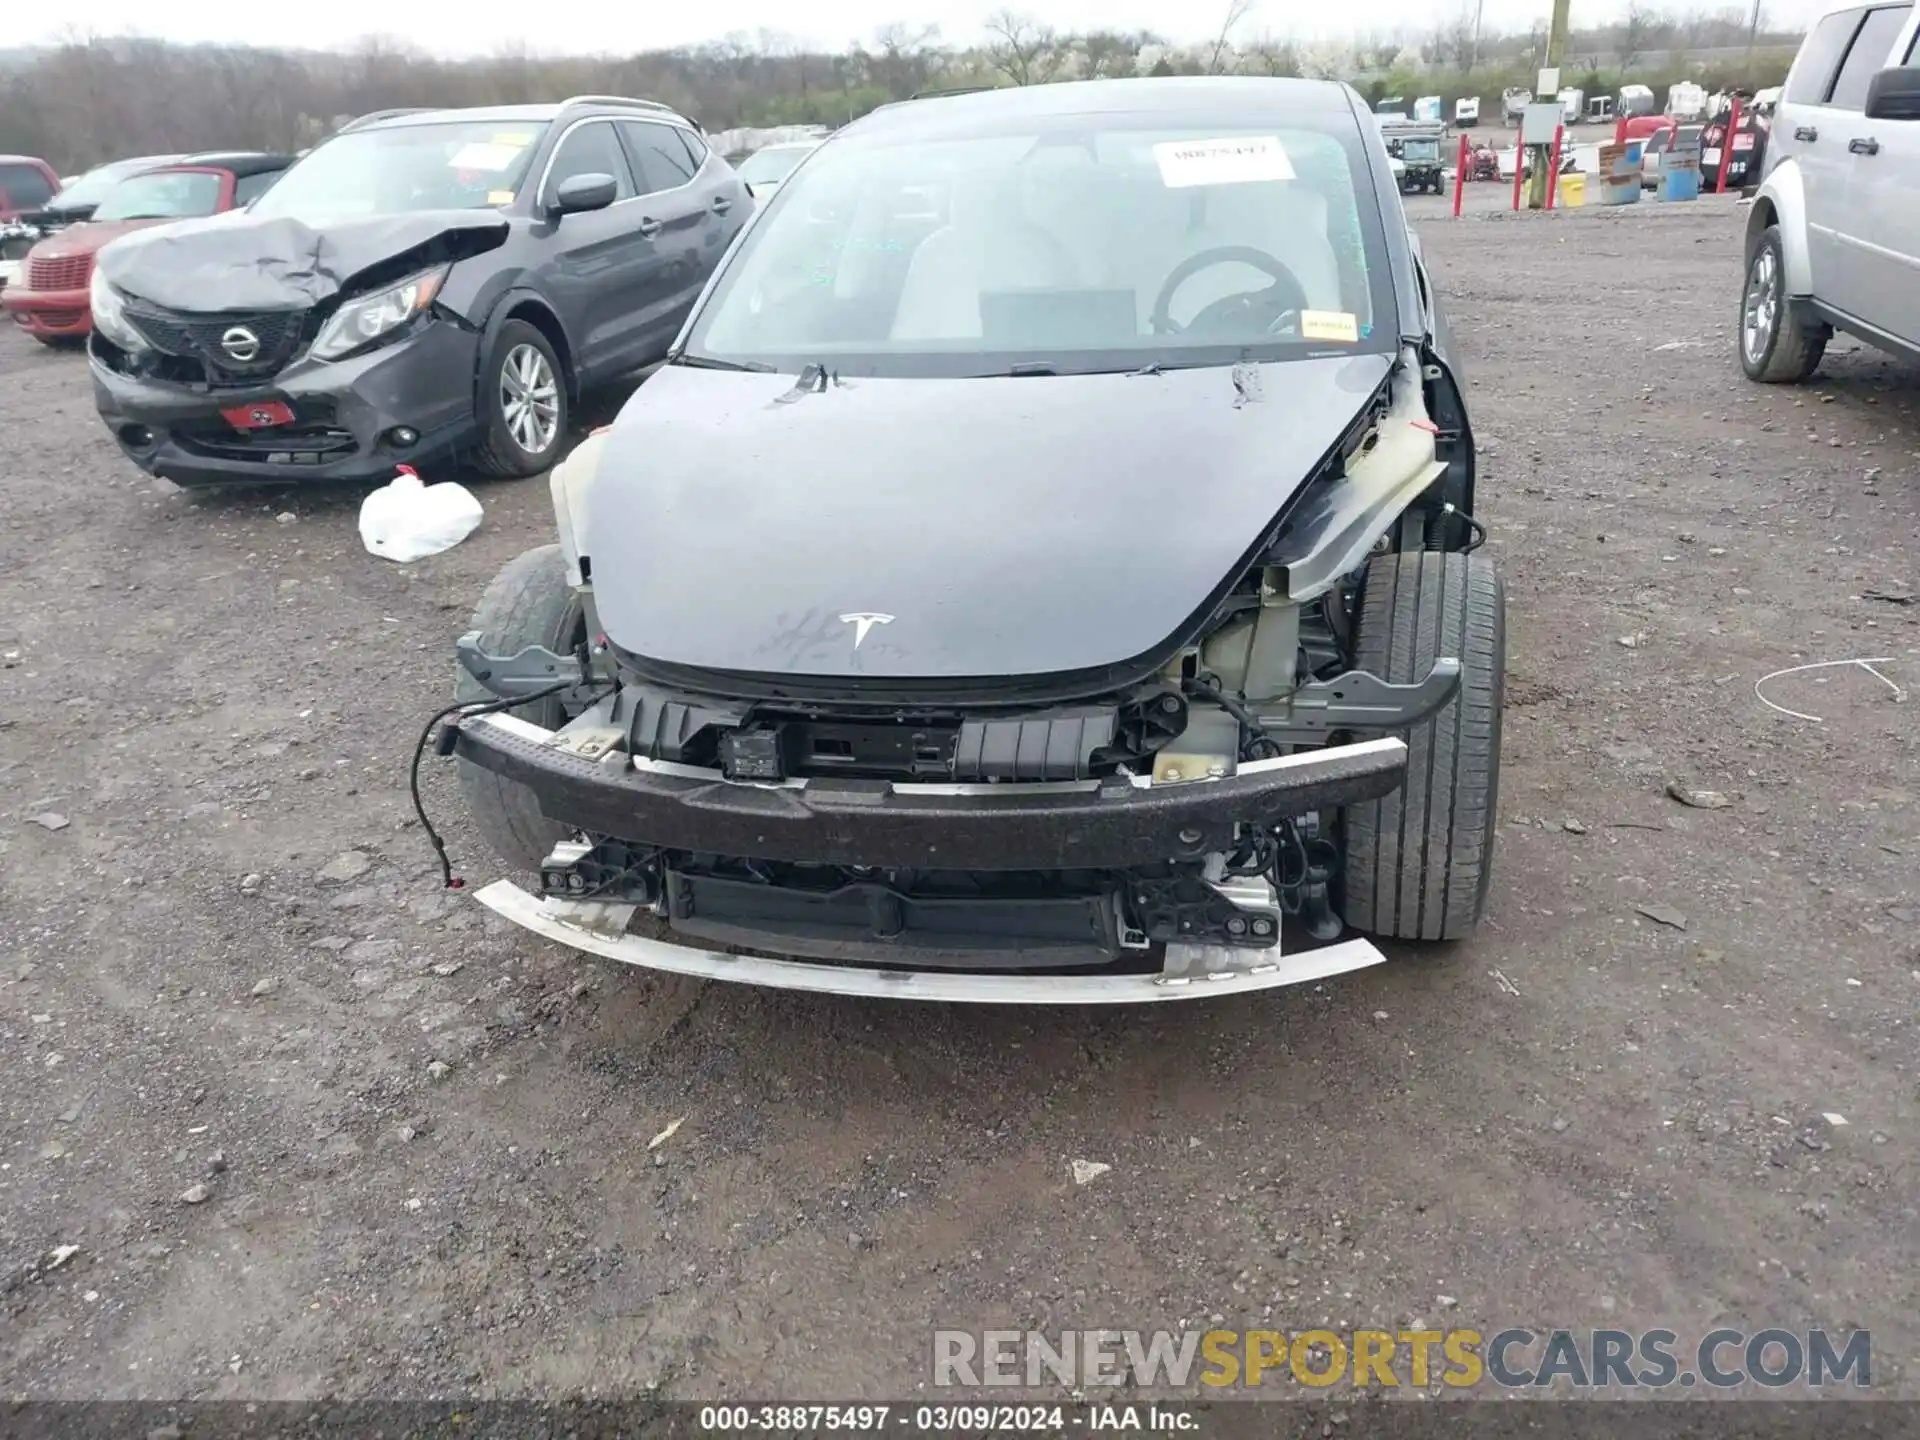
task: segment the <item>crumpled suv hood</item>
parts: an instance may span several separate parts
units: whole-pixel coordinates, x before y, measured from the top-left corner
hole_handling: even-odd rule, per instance
[[[451,210],[364,217],[312,225],[291,217],[260,217],[241,211],[173,224],[120,239],[101,250],[97,269],[118,289],[162,307],[189,312],[308,309],[349,288],[360,274],[418,253],[421,265],[460,259],[500,247],[507,238],[510,222],[492,210]]]
[[[642,386],[606,437],[590,487],[570,501],[575,543],[588,562],[601,629],[625,652],[668,665],[774,676],[915,680],[1039,676],[1123,664],[1156,650],[1207,606],[1388,375],[1391,356],[1369,354],[1131,375],[855,380],[809,387],[788,376],[667,367]]]

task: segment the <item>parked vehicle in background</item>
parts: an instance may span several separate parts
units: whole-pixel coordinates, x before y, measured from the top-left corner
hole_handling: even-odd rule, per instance
[[[1404,163],[1404,171],[1398,180],[1402,194],[1418,192],[1445,193],[1445,182],[1441,149],[1442,125],[1437,120],[1424,126],[1416,120],[1419,131],[1410,129],[1398,136],[1398,158]]]
[[[1752,380],[1797,383],[1816,371],[1830,335],[1838,329],[1893,353],[1920,360],[1920,113],[1920,16],[1911,4],[1852,6],[1829,13],[1809,31],[1791,68],[1775,115],[1769,161],[1746,225],[1746,279],[1741,302],[1739,350],[1742,367]]]
[[[1374,113],[1382,118],[1401,120],[1409,120],[1413,118],[1409,110],[1408,104],[1404,96],[1395,95],[1381,98],[1374,106]]]
[[[43,233],[36,225],[17,220],[0,221],[0,292],[17,279],[21,263],[28,252],[42,237]]]
[[[810,140],[768,146],[752,153],[735,167],[740,180],[748,186],[756,202],[762,202],[773,194],[800,163],[824,141]]]
[[[1587,98],[1584,119],[1589,123],[1604,123],[1613,119],[1615,115],[1615,98],[1609,95],[1598,95]]]
[[[26,253],[18,280],[0,294],[0,308],[38,341],[51,345],[84,340],[91,328],[89,290],[98,251],[108,243],[139,230],[241,208],[265,191],[292,161],[286,154],[243,153],[195,155],[179,163],[150,168],[116,182],[93,209],[89,220],[55,230]]]
[[[556,542],[527,551],[496,575],[456,650],[459,697],[492,704],[446,730],[476,828],[516,875],[478,891],[480,902],[541,935],[639,965],[760,985],[937,1000],[1146,1004],[1310,981],[1386,959],[1371,939],[1459,940],[1480,921],[1493,872],[1505,641],[1503,589],[1473,509],[1473,436],[1440,294],[1387,175],[1378,127],[1350,87],[1325,81],[1186,76],[1037,85],[883,106],[837,133],[731,252],[666,365],[553,473]],[[900,190],[931,172],[953,178],[946,223],[900,225]],[[1084,564],[1137,543],[1146,516],[1157,539],[1151,564]],[[954,506],[1020,520],[952,531]]]
[[[1473,127],[1479,123],[1480,113],[1480,97],[1461,97],[1456,100],[1454,110],[1454,123],[1456,127],[1464,129]]]
[[[1583,90],[1572,87],[1566,87],[1561,89],[1555,97],[1561,108],[1563,123],[1571,125],[1580,121],[1584,113],[1585,95]]]
[[[1667,113],[1682,123],[1704,119],[1707,113],[1708,96],[1705,88],[1693,82],[1679,82],[1669,87],[1666,109]]]
[[[181,483],[389,479],[400,463],[417,466],[468,456],[490,474],[533,475],[557,458],[579,393],[661,359],[713,268],[752,208],[745,187],[687,118],[659,102],[585,95],[554,104],[374,115],[348,125],[293,166],[246,214],[128,236],[103,251],[93,279],[91,365],[97,408],[124,453],[143,469]]]
[[[1718,114],[1707,123],[1702,134],[1701,183],[1703,188],[1718,188],[1723,157],[1727,168],[1726,184],[1729,189],[1744,189],[1757,184],[1763,168],[1772,123],[1743,97],[1740,117],[1729,138],[1730,111]]]
[[[35,157],[0,154],[0,222],[34,217],[60,188],[59,174],[45,161]]]
[[[99,204],[120,181],[150,169],[188,159],[184,154],[160,154],[113,161],[87,171],[60,189],[42,208],[39,224],[47,231],[90,219]]]
[[[1417,97],[1414,104],[1413,117],[1416,122],[1439,122],[1443,121],[1442,108],[1442,97],[1435,95]]]
[[[1656,98],[1652,88],[1638,84],[1628,84],[1621,87],[1618,98],[1617,114],[1629,118],[1652,116],[1657,111]]]
[[[1511,87],[1503,91],[1502,100],[1502,113],[1505,121],[1512,122],[1520,120],[1523,116],[1526,108],[1533,100],[1532,92],[1524,87]]]
[[[1641,182],[1643,189],[1656,189],[1661,185],[1667,156],[1677,147],[1698,147],[1705,127],[1698,125],[1680,126],[1670,123],[1646,136],[1643,144]]]

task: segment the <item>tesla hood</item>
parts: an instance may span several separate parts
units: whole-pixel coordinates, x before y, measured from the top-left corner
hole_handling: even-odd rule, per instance
[[[1392,357],[1372,354],[1132,375],[855,380],[810,387],[789,376],[665,367],[635,394],[606,438],[588,501],[572,512],[580,554],[588,557],[601,629],[624,651],[670,665],[773,675],[885,680],[1034,676],[1120,664],[1156,650],[1205,605],[1386,378]]]
[[[242,211],[179,223],[126,238],[101,251],[98,269],[115,287],[159,306],[190,312],[306,309],[334,296],[362,272],[419,251],[422,265],[479,254],[505,243],[509,223],[494,211],[453,210],[365,217],[313,226],[291,217],[258,217]]]

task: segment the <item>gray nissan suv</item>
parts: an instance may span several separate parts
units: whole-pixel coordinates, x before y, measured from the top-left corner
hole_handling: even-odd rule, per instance
[[[394,111],[361,118],[313,150],[245,211],[141,232],[103,248],[93,277],[90,358],[98,410],[125,453],[144,470],[182,484],[388,478],[398,466],[464,460],[498,476],[534,475],[560,454],[571,407],[584,389],[661,360],[722,254],[753,209],[746,187],[688,119],[658,102],[588,95],[553,104],[450,111]]]

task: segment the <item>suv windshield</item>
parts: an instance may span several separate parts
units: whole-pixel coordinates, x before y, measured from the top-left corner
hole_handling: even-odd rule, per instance
[[[938,376],[1130,370],[1150,365],[1210,365],[1392,347],[1391,298],[1380,209],[1371,192],[1361,128],[1348,116],[1289,116],[1289,126],[1177,125],[1156,116],[1121,113],[1032,118],[949,139],[854,132],[829,142],[775,194],[721,277],[688,338],[691,360],[794,371],[816,362],[848,375]]]
[[[479,120],[377,128],[346,133],[321,145],[294,166],[251,207],[254,215],[290,216],[307,221],[443,209],[471,209],[510,204],[526,176],[546,122]]]
[[[94,212],[94,221],[108,221],[160,218],[174,219],[212,215],[219,207],[222,176],[210,171],[163,171],[136,176],[122,181],[111,189]]]

